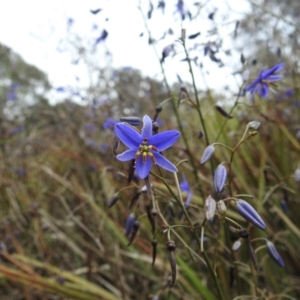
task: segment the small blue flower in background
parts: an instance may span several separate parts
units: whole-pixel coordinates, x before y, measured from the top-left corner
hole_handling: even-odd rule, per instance
[[[191,201],[192,197],[192,192],[191,192],[189,184],[184,174],[182,176],[182,182],[180,184],[180,189],[181,191],[186,193],[187,195],[187,197],[184,204],[184,207],[187,208]],[[183,214],[183,211],[180,211],[179,216],[179,218],[180,220]]]
[[[93,123],[86,123],[85,126],[86,129],[91,132],[95,132],[97,128],[96,127]]]
[[[17,83],[12,83],[7,94],[7,100],[9,101],[13,101],[17,100],[17,94],[16,92],[19,86],[19,84]]]
[[[10,130],[9,133],[9,134],[13,135],[21,132],[25,130],[25,127],[22,125],[15,127]]]
[[[104,124],[103,123],[103,128],[106,129],[113,129],[116,123],[117,124],[119,121],[116,120],[111,118],[106,118],[106,120]]]
[[[105,41],[108,35],[108,33],[104,28],[101,34],[95,41],[95,45],[99,44],[100,43]]]
[[[247,92],[249,91],[251,95],[250,100],[251,103],[253,103],[255,93],[259,94],[260,97],[265,98],[268,96],[269,88],[269,86],[273,84],[274,86],[273,82],[275,82],[281,80],[283,76],[281,75],[274,75],[274,74],[279,72],[282,68],[283,69],[284,65],[285,64],[281,63],[277,65],[268,70],[264,69],[260,72],[259,76],[249,85],[247,86],[246,91]]]
[[[171,172],[177,172],[177,168],[167,159],[159,153],[167,149],[175,143],[179,139],[180,135],[179,131],[174,130],[166,131],[152,136],[152,121],[149,116],[145,115],[143,119],[143,127],[141,133],[126,123],[117,123],[115,126],[115,133],[122,143],[130,149],[116,156],[119,161],[127,161],[135,159],[135,163],[136,171],[140,178],[143,179],[149,175],[153,163],[156,164],[165,169]]]

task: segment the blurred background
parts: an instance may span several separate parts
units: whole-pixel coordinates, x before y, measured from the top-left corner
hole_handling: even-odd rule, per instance
[[[223,290],[223,299],[299,299],[300,258],[298,249],[300,234],[299,222],[300,143],[299,60],[300,2],[296,0],[283,1],[269,0],[209,0],[205,1],[169,0],[53,1],[49,2],[12,0],[2,4],[0,12],[0,129],[1,133],[0,162],[0,299],[221,299],[219,291]],[[178,194],[173,174],[153,168],[153,172],[163,179],[151,175],[155,195],[161,212],[156,219],[156,232],[153,236],[146,207],[149,203],[144,181],[133,174],[129,183],[130,163],[119,162],[114,155],[115,142],[114,125],[123,117],[142,117],[146,114],[153,118],[157,111],[159,131],[175,129],[181,131],[181,138],[165,155],[174,163],[178,164],[178,176],[184,201],[191,196],[188,213],[196,229],[192,230],[170,190]],[[210,274],[209,267],[200,252],[194,232],[200,233],[200,225],[205,218],[204,201],[210,195],[219,200],[213,184],[214,169],[224,161],[230,174],[223,198],[243,195],[266,222],[267,228],[265,232],[250,226],[236,211],[233,205],[227,207],[229,217],[243,225],[250,232],[252,247],[235,232],[229,230],[229,225],[219,213],[206,227],[204,246],[220,287]],[[267,97],[257,93],[252,104],[246,88],[264,68],[268,69],[284,62],[281,81],[263,79],[269,90]],[[207,145],[218,142],[232,149],[237,145],[251,120],[260,122],[260,128],[231,155],[225,148],[217,146],[210,164],[201,165],[200,159]],[[176,244],[177,282],[170,288],[170,277],[173,273],[170,265],[164,219],[175,228],[172,238]],[[141,227],[132,245],[128,246],[129,239],[125,234],[125,224],[133,212]],[[273,242],[286,265],[282,268],[266,244],[266,239]],[[256,254],[260,272],[254,269],[252,249]],[[232,251],[232,246],[239,239],[241,247]],[[157,261],[152,267],[154,253]]]

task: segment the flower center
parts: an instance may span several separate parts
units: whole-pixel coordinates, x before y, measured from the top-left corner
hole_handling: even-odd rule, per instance
[[[151,160],[154,164],[156,163],[155,158],[152,152],[150,151],[153,150],[158,151],[156,147],[152,145],[148,145],[148,140],[149,139],[145,138],[142,143],[143,144],[140,144],[138,151],[137,150],[135,160],[136,162],[138,158],[141,154],[142,156],[143,164],[144,162],[145,164],[147,155],[151,158]]]

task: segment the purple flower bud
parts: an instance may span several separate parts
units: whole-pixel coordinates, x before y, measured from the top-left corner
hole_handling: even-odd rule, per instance
[[[215,150],[215,149],[214,145],[209,145],[204,151],[202,156],[200,162],[202,165],[206,163],[212,156]]]
[[[133,228],[136,220],[135,214],[133,213],[131,213],[128,217],[126,221],[125,230],[125,235],[128,236],[129,236],[132,231]]]
[[[220,164],[217,168],[214,175],[214,184],[215,190],[217,193],[221,193],[223,191],[227,176],[227,171],[224,165]]]
[[[284,261],[283,260],[279,253],[277,251],[273,243],[269,241],[267,241],[267,245],[269,256],[278,264],[282,267],[285,267]]]
[[[216,209],[216,201],[210,196],[208,196],[205,201],[205,214],[206,218],[208,221],[212,221],[214,217]]]
[[[249,222],[255,226],[263,230],[267,229],[266,228],[266,226],[263,220],[262,219],[256,211],[250,204],[243,200],[239,199],[236,202],[236,206],[239,213]]]

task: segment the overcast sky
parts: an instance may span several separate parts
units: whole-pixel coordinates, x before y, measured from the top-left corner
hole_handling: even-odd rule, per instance
[[[99,36],[103,29],[107,30],[109,34],[105,43],[98,44],[100,56],[106,46],[113,54],[113,66],[118,67],[128,66],[140,69],[144,75],[156,76],[161,80],[159,64],[152,47],[148,45],[148,37],[141,14],[137,8],[139,0],[87,0],[83,1],[61,0],[44,1],[36,0],[9,0],[2,3],[0,13],[0,42],[10,47],[28,62],[35,65],[47,73],[53,86],[73,85],[77,76],[83,83],[88,81],[83,66],[71,64],[77,58],[64,51],[65,47],[64,39],[69,35],[77,35],[92,42]],[[214,23],[208,19],[208,14],[216,9],[215,21],[224,25],[220,27],[224,47],[230,50],[232,46],[229,35],[234,29],[235,21],[242,18],[249,5],[245,0],[232,0],[226,1],[214,0],[208,1],[209,5],[202,10],[201,17],[191,23],[187,20],[181,22],[179,15],[175,13],[177,0],[166,0],[166,11],[164,15],[159,11],[155,10],[149,24],[153,37],[158,38],[171,27],[174,32],[174,36],[168,35],[165,39],[158,42],[157,47],[159,54],[166,45],[173,43],[180,34],[181,27],[187,28],[187,35],[200,31],[201,35],[197,39],[188,41],[188,47],[192,47],[196,43],[206,43],[210,38],[206,32],[214,28]],[[197,83],[199,87],[222,88],[227,85],[237,83],[230,74],[240,64],[238,55],[228,56],[220,55],[226,66],[221,68],[207,57],[203,57],[202,49],[198,61],[203,62],[206,76],[206,85],[201,75],[200,70],[196,68]],[[189,79],[187,64],[179,61],[184,55],[173,57],[167,57],[165,66],[169,80],[174,82],[177,78],[176,74],[180,75],[184,81]],[[149,1],[141,0],[144,13],[148,13]],[[196,11],[192,0],[185,2],[192,11]],[[95,15],[91,14],[90,9],[96,9],[102,8],[101,12]],[[68,29],[67,23],[70,18],[74,20],[72,27]],[[227,2],[234,4],[234,11],[229,9]],[[177,42],[176,48],[177,52],[183,51]],[[159,1],[153,0],[154,9]],[[138,36],[143,32],[144,36]]]

